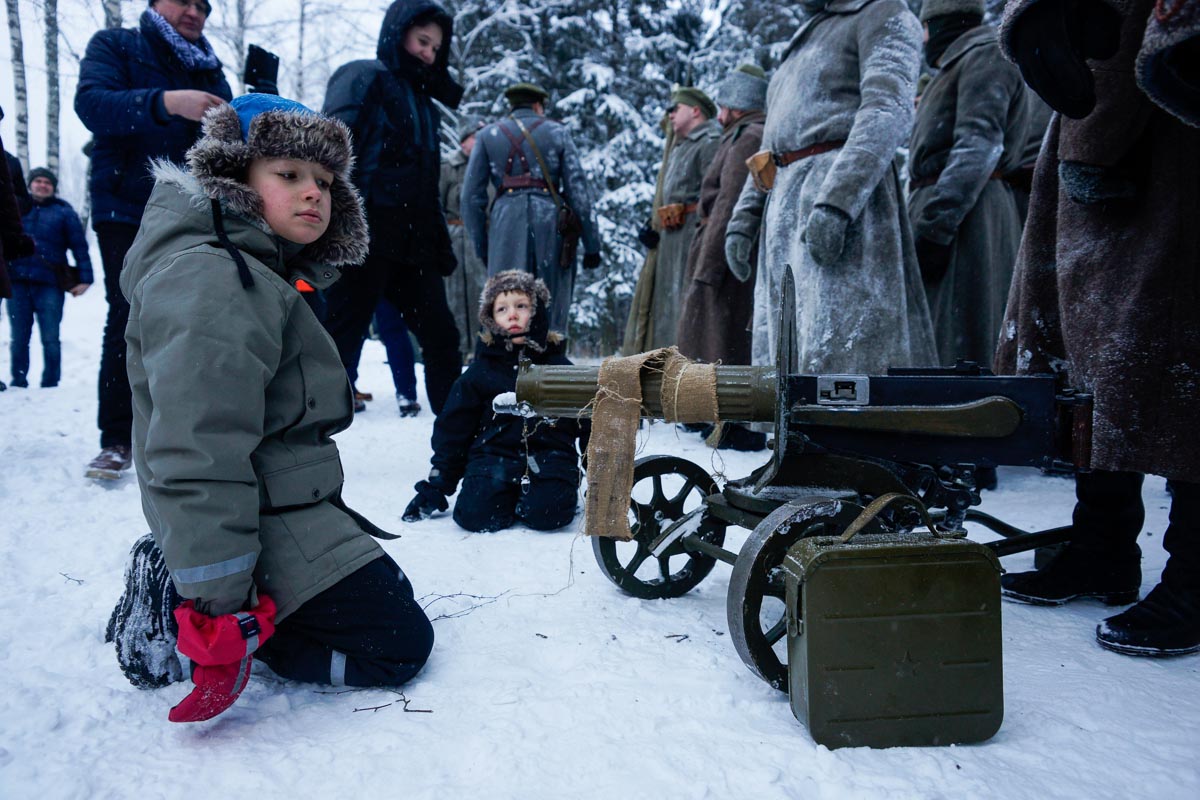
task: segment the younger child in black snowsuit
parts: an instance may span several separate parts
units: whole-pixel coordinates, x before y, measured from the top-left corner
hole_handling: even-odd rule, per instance
[[[530,419],[493,413],[492,402],[497,395],[514,391],[519,358],[524,354],[535,364],[571,364],[563,352],[563,336],[548,329],[549,291],[543,282],[528,273],[512,270],[496,274],[485,283],[478,316],[483,329],[475,360],[457,380],[434,426],[432,468],[428,478],[415,485],[417,492],[402,518],[409,523],[448,509],[448,498],[463,481],[452,517],[459,526],[469,531],[495,531],[509,527],[517,520],[536,530],[553,530],[569,525],[576,513],[580,463],[575,441],[582,439],[580,450],[586,450],[586,433],[574,419]]]

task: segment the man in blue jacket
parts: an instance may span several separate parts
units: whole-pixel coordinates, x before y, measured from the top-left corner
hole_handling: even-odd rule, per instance
[[[97,235],[105,276],[105,291],[109,309],[104,333],[99,380],[100,454],[88,464],[87,477],[114,480],[129,467],[132,417],[131,393],[126,372],[124,335],[129,310],[117,284],[125,255],[132,244],[153,185],[148,163],[154,158],[179,162],[199,135],[201,118],[208,109],[226,102],[233,97],[219,61],[202,32],[212,8],[207,0],[151,0],[136,29],[105,29],[91,38],[81,65],[74,110],[94,136],[90,185],[93,225]]]
[[[57,177],[49,169],[38,167],[29,172],[30,209],[22,218],[23,229],[36,242],[36,254],[12,261],[9,266],[13,287],[13,296],[8,305],[11,328],[12,387],[26,388],[30,359],[29,346],[35,317],[43,350],[42,388],[57,386],[61,375],[61,349],[59,335],[64,299],[59,277],[68,268],[67,250],[72,254],[79,279],[68,291],[73,297],[81,296],[94,281],[86,238],[80,219],[72,207],[56,195]]]

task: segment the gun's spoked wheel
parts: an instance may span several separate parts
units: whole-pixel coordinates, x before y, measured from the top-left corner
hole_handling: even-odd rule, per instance
[[[601,536],[592,537],[593,551],[604,574],[624,591],[636,597],[647,599],[673,598],[683,595],[701,582],[715,566],[715,558],[687,550],[678,539],[657,557],[648,548],[663,529],[690,512],[696,512],[694,534],[717,546],[723,545],[727,523],[714,518],[702,509],[704,498],[718,491],[715,481],[701,466],[682,458],[671,456],[648,456],[635,461],[630,510],[630,526],[634,539],[628,542]]]
[[[760,522],[740,550],[731,575],[727,599],[727,618],[732,641],[743,662],[755,673],[777,689],[787,692],[785,586],[781,566],[790,547],[803,537],[840,535],[862,510],[862,506],[852,502],[822,497],[803,497],[785,503]],[[878,531],[881,525],[873,520],[863,531],[869,533]]]

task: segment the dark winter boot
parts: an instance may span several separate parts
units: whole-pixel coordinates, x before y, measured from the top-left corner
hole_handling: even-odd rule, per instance
[[[1060,605],[1078,598],[1095,598],[1108,605],[1136,603],[1141,582],[1140,550],[1135,543],[1145,517],[1141,497],[1142,474],[1098,471],[1076,476],[1077,504],[1074,511],[1072,541],[1044,566],[1036,571],[1003,575],[1001,579],[1002,595],[1014,600],[1039,605]]]
[[[115,642],[118,662],[124,674],[135,687],[147,689],[159,688],[183,679],[183,669],[176,651],[177,625],[172,613],[179,601],[162,555],[151,535],[147,533],[134,544],[125,573],[125,590],[110,618],[106,631],[105,642]]]
[[[1159,585],[1143,600],[1121,614],[1108,618],[1097,626],[1096,637],[1102,647],[1121,653],[1146,656],[1169,656],[1200,652],[1200,484],[1177,482],[1170,482],[1172,501],[1169,526],[1164,537],[1164,547],[1170,555]]]
[[[996,467],[978,467],[975,471],[975,480],[976,488],[981,491],[986,490],[993,491],[997,489],[998,485],[998,477]]]

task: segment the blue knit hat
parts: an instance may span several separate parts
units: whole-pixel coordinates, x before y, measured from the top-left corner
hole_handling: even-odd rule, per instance
[[[236,112],[239,119],[243,140],[248,140],[250,126],[253,120],[260,114],[270,111],[289,112],[309,116],[318,116],[315,112],[298,102],[275,94],[251,93],[234,98],[229,104]]]
[[[287,158],[320,164],[335,175],[331,187],[333,214],[329,228],[319,241],[309,245],[305,252],[315,261],[336,266],[362,263],[366,258],[368,238],[364,212],[350,177],[354,159],[350,131],[342,121],[317,113],[295,101],[269,94],[248,94],[208,110],[202,122],[202,136],[187,152],[187,161],[192,173],[210,198],[219,200],[228,210],[250,219],[262,218],[262,200],[245,182],[247,171],[255,159]]]

